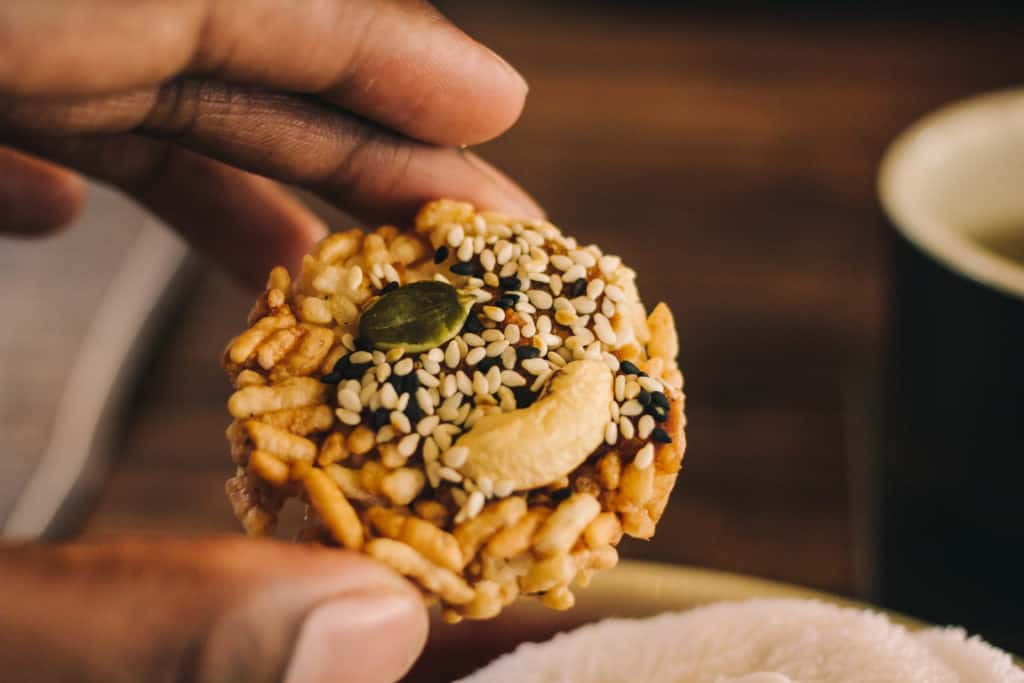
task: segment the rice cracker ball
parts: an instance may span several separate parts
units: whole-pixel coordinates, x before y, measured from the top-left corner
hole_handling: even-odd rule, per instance
[[[678,343],[671,311],[661,302],[647,315],[636,289],[634,272],[593,245],[582,247],[546,221],[521,221],[448,199],[424,205],[411,232],[385,225],[368,234],[355,230],[330,235],[308,255],[294,281],[284,268],[275,268],[249,316],[249,328],[229,343],[223,363],[236,388],[227,405],[234,420],[226,432],[237,471],[226,487],[234,511],[250,535],[268,534],[285,499],[297,496],[306,502],[308,524],[299,537],[368,553],[415,581],[429,598],[440,600],[447,620],[490,618],[521,594],[537,596],[546,606],[565,610],[575,603],[570,584],[586,585],[594,571],[615,566],[620,537],[651,538],[674,484],[685,449],[683,378],[676,364]]]

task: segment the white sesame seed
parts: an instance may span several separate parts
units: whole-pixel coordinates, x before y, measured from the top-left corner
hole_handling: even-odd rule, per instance
[[[439,449],[436,441],[432,437],[428,437],[425,436],[423,444],[422,453],[424,461],[429,465],[434,463],[439,457]]]
[[[551,274],[550,277],[549,288],[553,296],[558,296],[561,294],[563,287],[563,281],[560,275],[556,274]]]
[[[470,413],[471,407],[471,403],[464,403],[460,408],[457,416],[455,420],[455,424],[464,425],[466,422]]]
[[[511,390],[505,386],[501,386],[498,390],[497,394],[500,399],[500,407],[503,412],[511,412],[517,408],[515,397]]]
[[[634,459],[633,464],[639,469],[644,470],[651,466],[655,455],[654,446],[652,443],[648,443],[638,451]]]
[[[458,366],[461,359],[461,352],[459,346],[454,339],[446,346],[445,355],[445,363],[449,368],[453,369]]]
[[[609,405],[610,413],[612,421],[616,421],[620,418],[619,409],[619,403],[613,400]]]
[[[572,259],[565,255],[560,254],[550,255],[550,263],[556,268],[561,271],[567,270],[574,265]]]
[[[440,465],[435,461],[430,461],[426,463],[425,470],[429,485],[435,489],[439,486],[441,481],[440,474]],[[427,450],[424,447],[424,452]]]
[[[467,365],[474,366],[482,360],[486,355],[486,349],[482,347],[477,347],[470,350],[464,359]]]
[[[587,327],[590,322],[591,316],[587,314],[578,317],[578,320],[576,326],[581,327]]]
[[[463,507],[468,497],[466,491],[461,488],[452,488],[451,491],[452,496],[456,504]],[[457,521],[459,516],[456,516]]]
[[[480,492],[487,498],[493,497],[494,492],[494,486],[493,481],[490,477],[482,476],[477,479],[476,484]]]
[[[517,270],[517,264],[514,262],[509,262],[504,264],[499,272],[500,277],[508,277],[516,274]]]
[[[626,400],[625,397],[625,392],[626,380],[625,375],[616,375],[614,382],[614,396],[616,401],[621,403]]]
[[[494,484],[494,496],[500,498],[505,498],[512,494],[515,488],[515,483],[511,480],[500,480]]]
[[[636,398],[639,394],[641,390],[640,384],[636,381],[635,376],[629,376],[626,381],[625,393],[625,397],[627,400]]]
[[[625,298],[625,294],[617,285],[609,284],[605,287],[604,294],[607,298],[616,303],[624,302]]]
[[[473,389],[475,394],[488,394],[488,384],[486,375],[478,371],[475,371],[473,377]]]
[[[440,363],[433,360],[429,359],[423,362],[423,369],[427,372],[432,375],[437,375],[440,373],[441,369]]]
[[[541,246],[544,242],[544,238],[536,232],[532,230],[525,230],[521,233],[521,237],[534,246]]]
[[[436,363],[441,363],[444,359],[444,353],[442,349],[437,347],[430,349],[427,353],[427,358]]]
[[[531,386],[531,391],[536,392],[540,390],[549,379],[553,373],[551,372],[545,372],[537,377]]]
[[[439,473],[441,478],[450,482],[457,483],[462,481],[462,475],[453,469],[448,467],[441,467]]]
[[[338,408],[335,412],[341,422],[351,426],[358,425],[362,420],[359,414],[343,408]]]
[[[496,392],[501,385],[501,369],[495,365],[491,367],[485,375],[488,386],[488,393],[492,394]]]
[[[370,271],[371,277],[379,279],[383,279],[383,267],[381,263],[372,263]]]
[[[410,457],[415,451],[419,443],[420,435],[414,432],[403,437],[397,444],[397,449],[400,454],[406,458]]]
[[[615,346],[618,340],[616,335],[607,317],[599,313],[594,316],[594,331],[601,342],[609,346]]]
[[[392,426],[398,431],[403,433],[407,433],[411,432],[411,425],[407,416],[402,412],[398,410],[395,410],[390,413],[390,421]]]
[[[504,369],[510,370],[514,368],[517,361],[515,346],[510,346],[501,354],[501,362]]]
[[[536,323],[536,328],[539,333],[543,335],[551,334],[552,328],[552,322],[550,317],[546,315],[538,316]]]
[[[427,389],[432,405],[435,406],[439,405],[441,400],[440,393],[437,387],[429,387]]]
[[[371,382],[362,387],[359,393],[359,398],[361,405],[365,406],[379,389],[379,385],[375,382]]]
[[[637,416],[643,413],[643,406],[635,399],[631,399],[622,404],[620,411],[621,415],[630,417]]]
[[[442,397],[447,398],[451,397],[457,390],[456,380],[454,375],[450,374],[446,374],[441,383],[440,393]]]
[[[521,330],[519,326],[514,324],[508,324],[504,330],[504,339],[510,344],[515,344],[519,342],[521,338]]]
[[[615,317],[616,312],[616,308],[615,303],[606,297],[602,301],[601,307],[601,311],[606,317],[611,318]]]
[[[563,282],[573,282],[585,278],[586,272],[582,266],[578,265],[574,265],[564,272],[562,276]]]
[[[342,345],[348,350],[351,351],[355,349],[355,345],[354,336],[350,333],[343,333],[341,340]]]
[[[493,342],[504,338],[502,331],[498,329],[488,329],[483,331],[482,336],[483,342],[488,343]]]
[[[553,303],[553,307],[556,312],[560,310],[574,310],[571,301],[567,297],[561,296],[554,299]]]
[[[416,431],[421,435],[425,437],[430,435],[440,422],[441,418],[437,415],[428,415],[419,421],[416,426]]]
[[[458,410],[462,402],[463,394],[459,394],[447,398],[441,405],[438,410],[438,414],[440,418],[448,422],[454,421],[458,414]]]
[[[566,338],[563,343],[563,348],[565,348],[574,351],[574,352],[579,349],[585,349],[585,345],[581,345],[579,337],[573,335]]]
[[[401,359],[405,352],[404,348],[398,347],[390,350],[386,353],[386,360],[393,363]]]
[[[467,280],[467,287],[477,289],[483,287],[485,283],[483,280],[477,277],[469,277]]]
[[[531,322],[527,322],[527,323],[523,325],[521,329],[521,333],[523,338],[531,338],[537,334],[537,330],[535,324]]]
[[[509,346],[509,342],[503,338],[487,345],[486,352],[487,357],[496,357],[501,355]]]
[[[452,435],[450,431],[440,428],[447,425],[442,424],[432,432],[432,436],[437,442],[440,449],[444,451],[451,447],[452,443]]]
[[[468,448],[461,446],[455,446],[446,450],[442,456],[442,460],[446,466],[453,468],[458,468],[465,464],[469,454]]]
[[[545,310],[551,308],[553,301],[551,294],[542,290],[536,289],[527,291],[527,295],[531,303],[538,309]]]
[[[495,272],[489,271],[483,275],[483,279],[484,283],[488,286],[497,288],[500,284],[499,276]]]
[[[635,435],[634,424],[627,416],[624,415],[620,417],[619,424],[619,430],[621,435],[624,440],[632,439]]]
[[[604,255],[598,261],[599,268],[604,275],[609,275],[615,271],[621,261],[618,257],[611,255]]]
[[[480,255],[480,262],[486,271],[492,271],[496,264],[496,260],[494,252],[489,249],[484,249]]]
[[[379,383],[383,383],[387,380],[391,373],[391,366],[385,363],[375,366],[375,375],[376,379]]]
[[[505,313],[503,309],[493,306],[484,306],[483,309],[484,314],[490,319],[496,322],[503,322],[505,319]]]
[[[435,273],[433,277],[434,281],[442,282],[450,285],[450,281],[443,273]]]
[[[474,519],[481,511],[485,502],[484,494],[479,491],[475,491],[469,495],[469,497],[463,509],[466,519]]]
[[[612,446],[616,443],[618,436],[618,430],[616,422],[610,422],[606,424],[604,438],[606,445]]]
[[[650,392],[662,391],[663,387],[659,381],[649,376],[638,376],[637,379],[638,384],[644,389]]]
[[[464,228],[460,225],[455,225],[455,227],[449,230],[447,234],[446,239],[448,246],[452,248],[458,248],[463,242],[465,235]]]
[[[397,403],[395,409],[399,411],[404,411],[407,407],[410,399],[410,395],[408,392],[404,392],[399,395]]]
[[[373,362],[373,355],[369,352],[359,350],[361,351],[356,351],[349,355],[349,361],[353,364],[363,364]]]
[[[539,272],[530,272],[530,278],[535,281],[546,284],[550,282],[550,277],[548,274]]]
[[[555,334],[546,334],[541,337],[541,339],[546,346],[550,348],[557,348],[562,346],[563,342],[562,338]]]
[[[413,360],[410,358],[405,358],[396,363],[393,369],[394,374],[398,376],[405,376],[412,372],[413,368]]]
[[[395,436],[395,429],[389,424],[380,428],[377,432],[375,437],[375,441],[377,444],[386,443],[392,440]]]
[[[400,278],[398,273],[394,267],[389,263],[383,264],[383,271],[384,277],[388,280],[392,282],[399,282]]]
[[[379,395],[382,407],[392,410],[397,406],[398,400],[398,396],[393,386],[390,383],[382,385]]]
[[[428,387],[437,387],[440,382],[438,378],[423,369],[418,369],[416,372],[416,376],[422,385]]]
[[[456,374],[457,387],[460,392],[468,396],[473,394],[473,387],[472,382],[467,374],[460,369]]]
[[[565,366],[568,362],[561,354],[556,351],[552,351],[545,356],[555,368],[560,368]]]
[[[358,393],[350,389],[343,389],[338,392],[338,402],[340,406],[350,411],[357,413],[361,411],[363,406]]]
[[[586,291],[586,295],[590,298],[595,300],[600,297],[604,290],[605,283],[602,279],[598,278],[589,281]]]
[[[461,262],[466,262],[470,260],[474,253],[474,246],[471,240],[464,240],[460,245],[456,253],[457,259]]]
[[[585,296],[580,296],[571,300],[571,304],[574,310],[579,314],[590,314],[597,310],[597,303],[592,299]]]
[[[505,386],[512,387],[518,387],[527,385],[524,377],[517,372],[510,370],[501,371],[501,381]]]
[[[496,251],[497,262],[500,264],[506,264],[512,259],[515,254],[514,248],[510,243],[505,243]]]
[[[605,352],[603,355],[606,364],[613,373],[617,373],[620,368],[620,363],[618,359],[613,354]]]
[[[522,368],[532,375],[540,375],[547,372],[550,368],[548,361],[542,358],[532,358],[522,361]]]
[[[486,242],[485,236],[481,235],[476,235],[473,241],[474,251],[477,253],[481,252],[485,248]]]
[[[426,388],[422,387],[416,390],[416,400],[418,405],[425,414],[430,415],[434,413],[434,405],[429,392]]]
[[[564,326],[572,326],[578,322],[578,316],[574,311],[562,309],[556,312],[555,317],[555,321]]]
[[[387,362],[387,355],[383,352],[378,350],[372,351],[372,356],[374,365],[379,365],[383,364]]]
[[[655,427],[655,419],[650,415],[644,414],[646,415],[641,416],[638,422],[637,429],[637,435],[642,439],[647,439],[650,435]]]
[[[584,250],[573,250],[569,255],[575,263],[587,269],[588,269],[596,265],[596,260],[592,254]]]
[[[453,339],[459,348],[460,355],[463,356],[468,353],[469,347],[467,343],[461,337],[457,337]]]

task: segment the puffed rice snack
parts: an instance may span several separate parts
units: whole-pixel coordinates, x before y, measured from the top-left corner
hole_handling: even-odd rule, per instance
[[[647,314],[636,290],[634,272],[593,245],[583,247],[546,221],[518,220],[447,199],[424,205],[411,231],[385,226],[368,233],[352,230],[327,236],[305,259],[297,279],[278,266],[249,316],[249,328],[229,343],[223,363],[236,388],[227,405],[233,420],[226,433],[237,472],[225,487],[235,512],[249,535],[270,534],[285,499],[300,498],[308,505],[302,539],[359,550],[386,563],[418,584],[430,600],[440,600],[446,620],[490,618],[521,594],[536,596],[548,607],[567,610],[575,601],[570,584],[586,585],[593,572],[616,565],[621,536],[651,538],[675,481],[685,449],[683,378],[676,364],[678,345],[672,314],[663,302]]]

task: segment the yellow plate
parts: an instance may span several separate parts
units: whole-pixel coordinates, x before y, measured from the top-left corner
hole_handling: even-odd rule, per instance
[[[788,584],[712,570],[625,560],[615,569],[597,574],[589,587],[575,590],[577,605],[567,612],[554,612],[531,600],[519,600],[494,619],[480,622],[469,621],[453,626],[443,624],[435,612],[427,652],[407,681],[449,681],[466,675],[522,642],[546,640],[556,633],[590,622],[611,617],[645,617],[672,610],[682,610],[715,602],[741,600],[759,597],[813,599],[844,606],[883,611],[876,607],[830,594]],[[902,615],[886,612],[891,620],[913,629],[925,627],[924,623]]]

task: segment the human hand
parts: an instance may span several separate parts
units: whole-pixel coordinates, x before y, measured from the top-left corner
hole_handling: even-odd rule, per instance
[[[518,186],[461,146],[486,141],[510,127],[520,113],[528,89],[520,76],[495,54],[460,31],[421,0],[319,0],[312,2],[201,0],[122,2],[118,0],[7,0],[0,4],[0,232],[35,235],[68,222],[83,202],[83,185],[75,170],[116,185],[177,228],[190,241],[257,288],[273,264],[293,267],[325,230],[320,221],[274,180],[302,186],[367,221],[401,220],[427,199],[446,196],[519,215],[540,215],[540,210]]]
[[[394,681],[404,674],[422,649],[427,633],[427,618],[421,596],[410,584],[389,569],[362,556],[334,549],[228,537],[185,540],[142,539],[90,542],[59,546],[0,546],[0,663],[3,680],[20,683],[138,683],[330,683]]]

